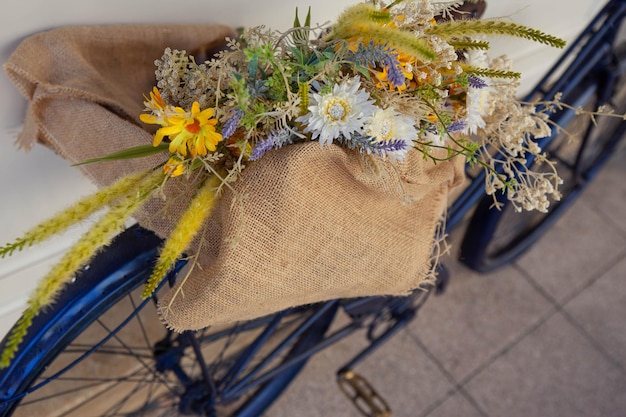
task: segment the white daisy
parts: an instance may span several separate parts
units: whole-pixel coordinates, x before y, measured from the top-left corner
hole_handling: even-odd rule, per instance
[[[397,143],[394,149],[386,151],[386,155],[393,161],[400,161],[404,159],[408,150],[412,148],[413,140],[417,139],[417,131],[411,118],[399,114],[392,108],[383,109],[377,108],[364,126],[364,135],[373,137],[378,141],[401,141],[404,143]]]
[[[391,107],[386,109],[376,108],[374,112],[364,128],[364,133],[375,138],[380,141],[386,140],[401,139],[407,141],[411,141],[417,138],[417,131],[414,126],[413,120],[410,117],[399,114]]]
[[[481,91],[485,89],[477,89],[469,87],[467,92],[466,103],[467,118],[466,119],[467,125],[464,133],[476,134],[478,129],[486,127],[486,123],[483,118],[485,103],[487,99],[488,91]]]
[[[360,80],[358,76],[344,81],[340,84],[335,84],[331,93],[325,94],[313,94],[311,98],[312,105],[308,107],[309,113],[298,118],[297,121],[306,124],[305,133],[312,132],[312,139],[319,139],[321,145],[326,144],[330,145],[333,140],[341,136],[348,138],[354,133],[361,131],[365,122],[372,114],[375,108],[368,92],[360,89]]]

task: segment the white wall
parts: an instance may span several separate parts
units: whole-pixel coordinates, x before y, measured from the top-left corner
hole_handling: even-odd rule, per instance
[[[6,3],[0,16],[0,61],[5,62],[20,41],[31,34],[58,26],[119,23],[207,23],[216,22],[237,26],[264,25],[278,29],[286,29],[292,24],[295,7],[299,6],[302,16],[309,4],[314,4],[313,21],[321,23],[332,19],[347,6],[355,2],[350,0],[275,0],[257,1],[235,0],[178,0],[174,2],[147,0],[85,0],[78,2],[71,0],[31,0]],[[0,195],[0,244],[17,237],[30,226],[68,205],[78,197],[93,190],[93,186],[61,159],[45,148],[38,146],[28,154],[15,149],[13,142],[22,120],[26,103],[2,72],[0,76]],[[47,269],[83,230],[79,228],[53,241],[0,261],[0,335],[4,334],[16,319],[30,290]],[[567,39],[572,39],[600,7],[600,2],[592,0],[490,0],[486,17],[507,16],[515,22],[526,24]],[[524,73],[523,86],[528,89],[558,55],[558,51],[523,40],[512,40],[507,38],[493,41],[494,53],[508,53],[514,60],[516,69]]]

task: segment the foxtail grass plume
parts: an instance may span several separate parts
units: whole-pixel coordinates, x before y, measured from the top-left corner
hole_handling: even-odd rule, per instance
[[[26,308],[21,318],[8,336],[8,340],[0,357],[0,369],[8,366],[34,319],[43,308],[52,304],[65,286],[72,280],[76,272],[85,266],[101,248],[109,244],[114,236],[124,228],[126,222],[142,205],[160,185],[164,177],[163,171],[157,170],[147,176],[124,196],[114,203],[113,207],[98,220],[61,259],[40,282],[28,300]]]
[[[170,270],[175,262],[181,257],[183,253],[189,246],[193,239],[201,229],[203,224],[209,216],[217,201],[217,190],[222,181],[216,174],[207,179],[199,189],[161,249],[159,258],[145,287],[143,293],[144,298],[150,297],[161,281]]]
[[[64,231],[70,227],[81,222],[96,212],[108,205],[115,200],[128,193],[144,178],[150,173],[150,170],[123,177],[111,185],[100,190],[82,199],[68,208],[58,213],[52,217],[42,222],[28,231],[21,237],[10,243],[0,247],[0,259],[10,255],[16,251],[20,251],[35,244],[40,243],[49,238]]]

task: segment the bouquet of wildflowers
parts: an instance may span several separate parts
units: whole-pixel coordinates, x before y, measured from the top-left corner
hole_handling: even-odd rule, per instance
[[[194,185],[185,209],[167,237],[143,295],[148,298],[202,229],[224,191],[231,189],[246,168],[280,148],[316,140],[321,147],[338,146],[369,160],[374,167],[379,160],[401,168],[413,154],[436,165],[459,158],[486,169],[486,193],[504,192],[517,209],[546,211],[551,198],[558,199],[559,178],[555,169],[535,173],[523,167],[528,153],[552,167],[533,140],[550,134],[547,111],[516,100],[517,80],[521,75],[511,70],[507,57],[489,59],[487,35],[517,36],[561,48],[564,41],[533,29],[508,22],[465,20],[438,22],[436,16],[445,16],[462,1],[378,1],[358,3],[344,11],[332,25],[311,26],[310,10],[303,23],[297,15],[292,29],[281,34],[261,26],[244,30],[239,37],[226,39],[226,47],[202,64],[186,51],[167,49],[156,63],[156,85],[145,99],[145,113],[139,118],[147,125],[155,125],[153,144],[129,148],[84,163],[166,154],[159,166],[123,177],[28,232],[24,237],[0,248],[2,257],[47,238],[109,205],[110,209],[41,282],[7,344],[0,363],[7,364],[39,310],[51,303],[71,277],[91,259],[151,197],[160,197],[168,186],[179,181]]]

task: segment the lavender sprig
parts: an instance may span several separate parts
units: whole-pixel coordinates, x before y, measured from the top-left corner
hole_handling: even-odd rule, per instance
[[[487,82],[481,78],[471,74],[467,77],[468,81],[468,85],[473,88],[478,89],[480,89],[488,86]]]
[[[393,139],[380,141],[373,137],[369,136],[353,135],[345,144],[351,149],[358,147],[361,152],[364,153],[373,154],[382,157],[386,156],[393,160],[397,159],[401,160],[409,149],[411,149],[412,145],[403,139]]]
[[[260,159],[265,153],[271,149],[278,149],[287,144],[291,144],[293,142],[291,133],[287,129],[283,129],[278,131],[273,131],[269,134],[267,138],[257,142],[255,146],[252,151],[251,155],[248,159],[254,161]]]
[[[399,63],[395,56],[391,55],[391,58],[384,61],[383,64],[387,69],[387,80],[395,87],[401,86],[405,84],[405,78],[404,74],[400,68]]]
[[[231,117],[228,118],[224,123],[221,134],[222,134],[223,140],[226,140],[232,136],[239,124],[244,114],[242,110],[238,109],[234,109],[230,111]]]
[[[402,86],[405,82],[405,78],[394,50],[389,48],[385,45],[377,45],[371,42],[366,46],[360,43],[356,52],[351,52],[346,59],[359,65],[381,66],[387,70],[387,80],[395,86]]]
[[[366,46],[359,44],[357,50],[353,52],[351,50],[346,58],[346,59],[356,64],[365,66],[370,65],[374,66],[384,61],[389,55],[389,51],[385,45],[377,45],[372,41]]]
[[[466,129],[467,125],[468,124],[464,121],[455,121],[451,123],[446,127],[446,128],[448,132],[452,133],[453,132],[457,132]]]

